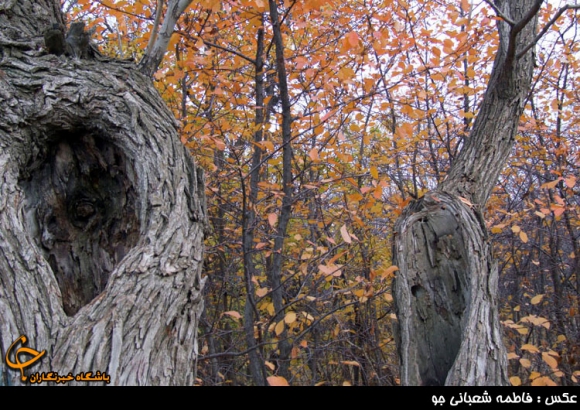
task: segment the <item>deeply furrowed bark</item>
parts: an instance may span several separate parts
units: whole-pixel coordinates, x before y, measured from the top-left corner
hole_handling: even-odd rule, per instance
[[[536,29],[537,10],[542,2],[533,0],[506,1],[495,0],[498,9],[516,23],[512,26],[502,21],[498,22],[500,45],[486,94],[470,135],[446,178],[437,189],[409,205],[396,224],[394,244],[394,262],[399,268],[394,286],[394,293],[398,318],[396,329],[401,369],[401,384],[409,385],[508,385],[506,355],[502,340],[496,299],[498,274],[487,235],[487,230],[481,212],[513,147],[518,123],[529,92],[533,71],[533,52],[529,51],[518,59],[517,54],[533,41]]]
[[[201,309],[203,238],[206,216],[203,178],[177,137],[177,124],[149,79],[138,72],[134,64],[98,58],[89,60],[47,54],[42,33],[54,24],[65,26],[56,0],[35,1],[0,1],[0,350],[3,359],[13,341],[26,334],[29,347],[48,352],[37,364],[24,370],[25,374],[54,371],[60,374],[105,371],[114,385],[194,384],[197,352],[197,327]],[[8,369],[3,360],[0,367],[0,384],[22,384],[20,372]]]

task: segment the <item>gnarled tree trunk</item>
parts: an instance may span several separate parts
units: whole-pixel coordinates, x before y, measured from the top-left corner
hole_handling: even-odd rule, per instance
[[[7,367],[6,354],[13,363],[19,346],[9,351],[11,344],[23,334],[28,338],[28,347],[46,351],[45,356],[23,371],[24,377],[37,372],[56,372],[60,375],[105,371],[114,385],[194,384],[197,349],[197,327],[201,309],[203,238],[206,216],[203,177],[178,139],[176,122],[147,76],[141,74],[133,63],[108,60],[97,55],[90,58],[82,53],[50,54],[43,38],[47,28],[65,28],[58,0],[17,1],[0,0],[0,354],[0,384],[23,384],[21,372]]]
[[[535,39],[537,13],[542,3],[538,0],[494,0],[496,11],[506,18],[498,22],[500,43],[488,88],[472,131],[444,182],[436,189],[408,206],[396,224],[394,246],[394,262],[399,268],[394,286],[394,293],[398,320],[397,327],[398,350],[401,363],[401,384],[408,385],[508,385],[506,354],[498,317],[497,296],[498,271],[492,255],[482,211],[513,146],[517,126],[530,90],[534,63],[533,52],[527,48]]]

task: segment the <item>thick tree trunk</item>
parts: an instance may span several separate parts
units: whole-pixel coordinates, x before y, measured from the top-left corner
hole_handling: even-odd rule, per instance
[[[0,354],[0,384],[22,384],[21,372],[9,368],[4,360],[8,352],[11,362],[20,345],[9,351],[13,341],[26,334],[29,347],[47,352],[35,365],[23,370],[25,377],[32,373],[54,371],[60,375],[105,371],[114,385],[194,384],[198,319],[203,309],[201,272],[206,215],[203,177],[178,139],[176,122],[148,78],[139,73],[133,63],[110,61],[98,56],[88,59],[48,53],[43,34],[50,28],[65,26],[56,0],[28,1],[0,1]]]
[[[399,268],[394,287],[394,293],[398,320],[396,325],[399,356],[401,363],[401,383],[405,385],[508,385],[507,362],[498,315],[497,298],[498,269],[493,259],[485,224],[481,213],[512,148],[517,127],[530,87],[534,64],[532,51],[522,52],[534,40],[538,10],[542,2],[537,0],[495,0],[496,7],[510,22],[498,21],[500,44],[488,88],[472,131],[447,177],[438,188],[408,206],[396,224],[394,244],[394,262]]]

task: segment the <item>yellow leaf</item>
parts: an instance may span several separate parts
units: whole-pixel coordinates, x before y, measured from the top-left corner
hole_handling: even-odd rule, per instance
[[[270,376],[266,378],[270,386],[289,386],[289,384],[287,380],[284,377],[280,376]]]
[[[525,350],[530,352],[531,353],[538,353],[539,351],[539,349],[535,346],[531,344],[524,344],[521,348],[521,350]]]
[[[275,334],[278,336],[283,333],[284,329],[284,320],[281,320],[276,326],[274,330],[275,330]]]
[[[543,352],[542,355],[542,359],[553,369],[557,369],[558,367],[558,363],[556,359],[547,353]]]
[[[558,183],[562,178],[559,178],[555,180],[550,182],[547,182],[541,185],[541,188],[546,188],[551,189],[555,188]]]
[[[340,228],[340,232],[342,237],[345,242],[350,244],[352,241],[351,237],[348,232],[347,229],[346,225],[344,225]]]
[[[268,216],[268,221],[271,227],[274,227],[278,219],[278,218],[277,214],[273,213],[269,213]]]
[[[534,386],[556,386],[557,384],[548,377],[546,376],[542,376],[544,377],[539,377],[535,379],[534,380],[531,385]]]
[[[377,167],[373,166],[370,169],[370,173],[373,178],[375,179],[379,179],[379,175]]]
[[[360,364],[356,361],[341,361],[342,365],[343,364],[354,366],[360,367]]]
[[[510,382],[512,385],[513,386],[520,386],[521,384],[521,379],[517,376],[513,376],[509,378]]]
[[[528,241],[528,237],[526,233],[522,231],[520,231],[519,236],[521,241],[525,243],[529,242]]]
[[[261,142],[261,144],[267,151],[272,152],[275,150],[274,144],[270,141],[265,141]]]
[[[256,290],[256,294],[258,297],[262,297],[266,295],[268,292],[268,288],[260,288]]]
[[[296,313],[294,312],[289,312],[285,315],[284,322],[287,324],[291,324],[295,322],[296,320]]]
[[[509,352],[507,356],[508,360],[519,358],[520,356],[519,357],[516,353],[512,352]]]
[[[520,364],[525,368],[529,368],[531,365],[531,364],[530,360],[523,358],[519,360]]]
[[[530,302],[532,305],[536,305],[536,304],[540,303],[544,296],[544,294],[540,294],[533,297]]]
[[[515,225],[511,227],[511,229],[513,233],[519,233],[521,230],[519,226]]]

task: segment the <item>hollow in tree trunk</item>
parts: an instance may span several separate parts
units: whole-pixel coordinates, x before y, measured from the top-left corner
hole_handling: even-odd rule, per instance
[[[397,314],[396,335],[401,368],[401,385],[508,385],[507,360],[498,314],[497,297],[498,270],[492,252],[482,211],[513,146],[518,123],[530,91],[534,62],[532,48],[536,35],[537,13],[543,1],[537,0],[494,0],[494,7],[505,19],[498,19],[499,46],[488,87],[472,130],[446,178],[438,187],[407,207],[395,225],[394,262],[399,268],[394,285],[394,294]]]
[[[203,238],[206,216],[203,177],[178,139],[176,122],[149,79],[133,63],[110,60],[100,56],[79,24],[65,36],[65,23],[57,0],[16,1],[4,0],[0,2],[0,349],[0,385],[29,383],[31,374],[46,372],[76,375],[83,372],[106,372],[112,385],[194,384],[197,352],[197,327],[201,309]],[[11,344],[23,334],[27,339],[27,347],[47,351],[34,365],[19,370],[9,368],[6,354],[13,364],[22,340],[10,351]]]

